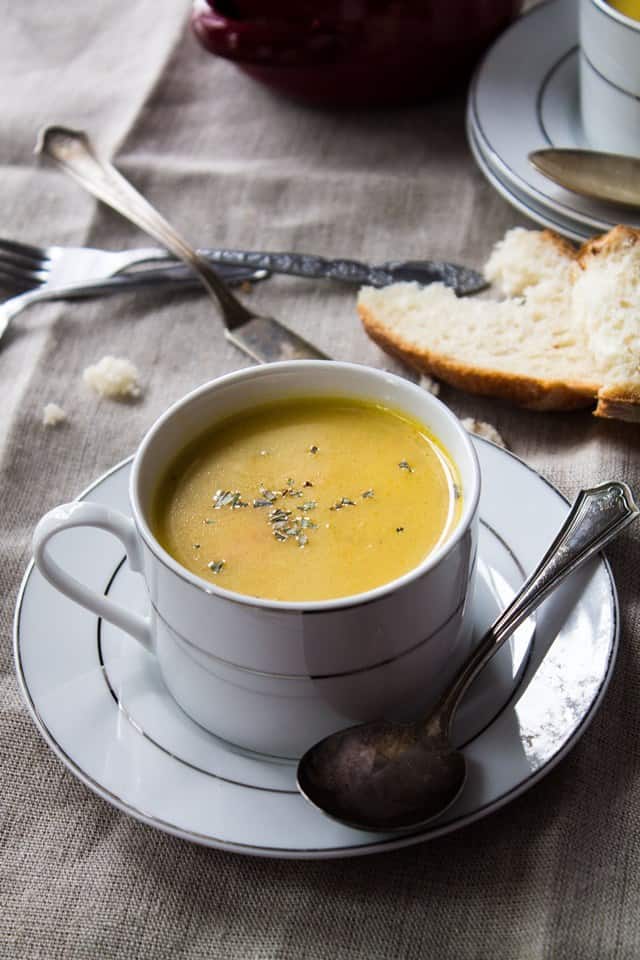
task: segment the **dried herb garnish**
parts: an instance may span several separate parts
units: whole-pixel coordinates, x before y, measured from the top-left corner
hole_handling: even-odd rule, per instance
[[[212,572],[217,575],[221,573],[227,563],[223,560],[219,560],[217,561],[210,561],[207,565]]]
[[[304,531],[318,527],[308,517],[300,515],[292,516],[293,511],[275,507],[269,512],[269,522],[275,539],[279,542],[285,542],[290,539],[296,541],[301,548],[308,544],[308,536]],[[301,506],[301,510],[314,508],[317,504],[313,501]]]
[[[287,496],[292,497],[302,497],[303,495],[302,490],[297,490],[290,486],[283,489],[281,496],[285,497]]]
[[[286,486],[277,490],[269,490],[260,482],[259,487],[259,496],[255,496],[250,503],[256,509],[268,508],[268,523],[275,539],[279,542],[294,540],[301,547],[305,547],[309,542],[307,531],[319,528],[314,522],[306,514],[318,508],[318,500],[307,500],[298,506],[301,515],[293,516],[293,509],[285,509],[281,506],[276,506],[276,501],[283,497],[300,498],[304,496],[303,489],[295,489],[295,478],[287,477]],[[238,490],[216,490],[213,500],[213,506],[216,510],[225,508],[236,509],[249,506]],[[330,507],[333,512],[349,506],[355,507],[358,503],[350,497],[344,495]],[[225,561],[212,561],[207,565],[213,573],[219,574],[225,566]],[[367,499],[374,497],[374,489],[367,489],[362,492],[361,497]],[[315,444],[309,447],[309,453],[317,454],[320,448]],[[305,479],[300,487],[305,488],[313,487],[313,483]],[[399,466],[412,472],[412,469],[406,461],[402,461]],[[202,522],[214,525],[215,520],[207,518]],[[261,455],[269,454],[269,450],[260,450]],[[200,546],[194,545],[196,549]]]
[[[269,514],[269,521],[272,523],[281,521],[286,520],[291,516],[292,511],[279,508],[274,508]]]
[[[413,468],[410,465],[406,460],[401,460],[398,465],[400,469],[406,470],[411,473],[413,472]]]
[[[194,543],[193,546],[194,549],[200,549],[200,543]]]
[[[400,533],[404,531],[404,527],[400,526],[401,527],[396,527],[396,532],[399,533]]]
[[[286,533],[291,521],[285,518],[280,520],[272,521],[271,524],[273,530],[277,530]]]
[[[341,509],[345,506],[356,506],[356,503],[351,499],[347,497],[343,497],[333,505],[329,510],[337,510]]]
[[[221,509],[228,506],[232,509],[237,509],[248,506],[248,503],[242,500],[241,495],[238,491],[217,490],[213,498],[214,509]]]
[[[309,452],[314,455],[317,454],[317,453],[319,449],[317,445],[313,445],[309,447]]]
[[[462,492],[459,485],[457,483],[453,483],[453,490],[454,498],[456,499],[460,499],[462,495]]]

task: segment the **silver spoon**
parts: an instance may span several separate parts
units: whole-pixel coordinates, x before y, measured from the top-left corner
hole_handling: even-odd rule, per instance
[[[374,721],[331,734],[307,751],[298,763],[297,784],[306,799],[336,821],[367,831],[404,831],[419,828],[446,810],[458,798],[466,779],[465,756],[451,745],[451,731],[454,714],[467,688],[515,629],[565,577],[572,573],[637,517],[640,511],[626,483],[613,481],[581,491],[553,543],[514,599],[492,625],[429,715],[412,722]]]
[[[220,309],[227,339],[257,361],[262,362],[308,358],[330,359],[325,354],[288,328],[273,318],[256,314],[239,301],[211,266],[107,160],[97,155],[87,133],[60,126],[49,126],[40,132],[35,151],[54,160],[88,191],[145,231],[196,272],[211,298]]]
[[[632,207],[640,208],[640,159],[636,157],[585,150],[562,148],[546,148],[529,153],[528,158],[533,167],[549,179],[568,190],[587,197]]]

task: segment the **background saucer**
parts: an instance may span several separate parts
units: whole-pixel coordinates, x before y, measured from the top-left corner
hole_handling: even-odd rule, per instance
[[[467,108],[467,127],[471,148],[483,172],[500,193],[519,210],[538,222],[577,240],[607,231],[620,222],[640,228],[638,210],[588,199],[565,190],[543,176],[528,163],[527,156],[531,151],[551,146],[588,148],[581,124],[578,90],[578,0],[549,0],[522,16],[502,34],[483,59],[471,84]]]

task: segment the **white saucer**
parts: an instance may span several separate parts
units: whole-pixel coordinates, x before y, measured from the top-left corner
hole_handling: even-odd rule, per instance
[[[467,122],[467,137],[476,162],[486,178],[503,198],[519,211],[533,220],[540,225],[553,230],[577,242],[582,242],[591,233],[581,233],[573,221],[568,220],[553,212],[539,206],[530,198],[502,179],[500,173],[491,163],[490,159],[484,154],[471,125]]]
[[[534,784],[559,761],[582,734],[600,702],[612,671],[617,647],[617,598],[607,561],[598,558],[562,586],[538,611],[536,624],[528,620],[497,655],[464,699],[455,731],[469,764],[469,780],[458,802],[427,829],[402,837],[364,833],[335,824],[311,807],[295,790],[295,766],[245,754],[204,731],[181,712],[164,688],[154,660],[130,638],[58,594],[31,565],[25,575],[16,610],[14,638],[16,670],[28,708],[45,741],[72,772],[103,799],[149,825],[199,843],[247,854],[296,858],[330,858],[390,850],[444,834],[485,816]],[[478,583],[472,607],[475,632],[479,635],[541,557],[567,512],[566,500],[534,471],[495,445],[474,438],[483,473]],[[146,605],[141,578],[128,570],[116,541],[97,530],[79,529],[63,534],[50,546],[56,558],[79,577],[143,611]],[[128,512],[127,487],[131,461],[126,461],[98,480],[82,497]]]
[[[537,222],[580,240],[597,233],[605,232],[621,222],[640,228],[639,211],[578,196],[561,188],[537,172],[526,159],[530,151],[551,146],[589,148],[581,124],[578,93],[578,17],[577,0],[549,0],[520,17],[502,34],[484,57],[471,84],[467,108],[467,128],[472,149],[485,175],[506,199]]]

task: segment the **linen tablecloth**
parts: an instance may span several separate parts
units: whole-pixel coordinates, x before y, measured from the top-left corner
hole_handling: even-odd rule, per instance
[[[198,847],[136,822],[93,795],[64,768],[40,738],[20,698],[11,657],[12,618],[19,584],[29,559],[31,531],[43,511],[79,493],[89,482],[134,450],[146,429],[167,405],[197,384],[249,362],[224,340],[210,303],[201,295],[143,293],[115,299],[39,306],[21,316],[0,349],[2,507],[0,732],[1,766],[0,956],[10,958],[312,958],[332,960],[395,958],[630,958],[640,955],[638,884],[640,865],[640,604],[638,596],[640,528],[627,532],[608,550],[619,589],[623,621],[619,661],[601,710],[577,746],[542,782],[499,812],[448,837],[390,854],[326,862],[260,860]],[[101,0],[55,4],[4,4],[1,37],[0,234],[28,241],[122,247],[147,242],[141,234],[53,169],[39,167],[32,154],[37,128],[48,121],[85,127],[125,173],[195,242],[270,249],[295,249],[374,260],[428,256],[481,266],[494,242],[521,220],[477,172],[464,137],[464,90],[423,106],[353,113],[311,109],[277,98],[199,48],[187,28],[188,0]],[[572,497],[581,486],[616,476],[640,491],[639,428],[595,419],[587,412],[568,415],[530,414],[444,388],[441,396],[458,414],[478,416],[496,425],[514,451]],[[355,316],[355,291],[332,284],[276,277],[253,291],[253,303],[282,318],[334,357],[396,368],[364,335]],[[98,399],[81,381],[83,368],[108,353],[129,357],[141,370],[143,398],[125,405]],[[70,422],[57,430],[42,427],[42,407],[51,400],[67,409]]]

